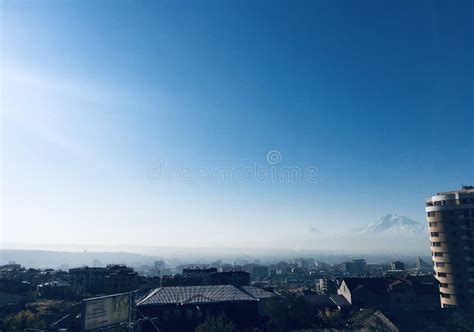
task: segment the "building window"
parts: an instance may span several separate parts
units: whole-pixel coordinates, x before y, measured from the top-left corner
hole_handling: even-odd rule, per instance
[[[432,246],[435,247],[440,247],[441,245],[441,243],[439,242],[432,242]]]
[[[439,237],[439,232],[432,232],[430,233],[431,237]]]
[[[444,267],[445,265],[445,263],[443,262],[436,262],[436,266],[439,267]]]
[[[428,217],[435,217],[436,216],[436,212],[433,211],[431,212],[426,213],[428,214]]]
[[[449,284],[445,283],[441,283],[439,284],[440,288],[448,288],[449,286]]]
[[[450,294],[440,293],[442,298],[451,298],[451,295]]]
[[[447,273],[441,272],[439,272],[437,273],[438,277],[447,277]]]
[[[441,252],[434,252],[434,256],[437,257],[443,257],[443,253]]]
[[[432,227],[436,227],[437,226],[437,222],[429,222],[429,226]]]

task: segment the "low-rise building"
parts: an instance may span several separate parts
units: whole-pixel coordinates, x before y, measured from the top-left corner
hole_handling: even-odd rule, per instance
[[[403,278],[386,277],[382,278],[344,278],[338,290],[339,294],[344,296],[348,302],[355,306],[364,308],[371,307],[393,312],[409,310],[410,311],[416,311],[436,309],[440,307],[438,292],[438,281],[432,276],[407,276]]]
[[[233,285],[238,287],[248,285],[250,284],[250,273],[243,271],[239,271],[217,272],[216,268],[203,269],[199,268],[194,268],[190,269],[183,269],[183,275],[175,274],[175,275],[162,278],[162,286],[195,286],[202,285],[200,286],[209,285]]]
[[[354,275],[359,276],[365,274],[367,267],[367,265],[365,259],[353,259],[352,261],[348,262],[344,262],[343,265],[344,272],[345,272],[350,275]]]
[[[74,268],[69,270],[69,281],[72,289],[81,294],[111,294],[131,291],[139,287],[139,279],[138,274],[132,268],[121,265],[109,265],[105,268],[99,267],[88,267]]]
[[[64,298],[64,297],[70,289],[70,286],[68,282],[61,280],[53,280],[55,281],[46,282],[41,284],[37,286],[37,290],[38,294],[42,297],[49,298]]]
[[[250,273],[243,271],[229,271],[227,272],[218,272],[213,274],[209,277],[209,281],[211,285],[226,285],[226,284],[235,286],[239,287],[241,286],[245,286],[250,284]]]
[[[184,269],[183,270],[183,274],[184,276],[188,276],[198,278],[201,280],[201,284],[204,285],[209,285],[210,283],[210,279],[211,275],[217,273],[217,268],[186,268]]]
[[[202,280],[200,276],[194,276],[178,274],[174,274],[174,275],[167,276],[163,276],[161,279],[161,286],[165,287],[174,286],[193,286],[202,285]]]
[[[404,270],[394,270],[393,269],[385,271],[384,276],[388,277],[403,278],[409,274]]]
[[[391,263],[391,270],[405,270],[405,264],[403,262],[399,261],[395,261]]]
[[[313,308],[319,311],[332,310],[348,311],[351,307],[351,305],[343,295],[335,294],[330,295],[305,295],[304,297],[307,302],[310,303]]]
[[[257,266],[253,266],[251,272],[252,277],[258,279],[263,279],[268,277],[269,275],[269,270],[267,266],[259,265],[255,265]]]
[[[333,279],[325,278],[320,278],[316,288],[318,294],[322,295],[337,294],[337,281]]]
[[[163,332],[170,331],[194,331],[195,327],[209,317],[223,315],[235,323],[240,330],[256,326],[258,322],[258,306],[259,300],[247,292],[232,285],[213,285],[207,286],[167,287],[158,288],[152,291],[136,304],[138,316],[137,318],[148,317],[149,320],[144,321],[141,327],[143,331],[156,331],[156,328]]]

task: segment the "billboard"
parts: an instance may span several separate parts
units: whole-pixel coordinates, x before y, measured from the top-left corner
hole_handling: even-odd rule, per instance
[[[131,297],[129,293],[123,293],[121,294],[116,294],[108,296],[87,299],[83,301],[82,306],[81,318],[82,322],[82,331],[87,331],[110,326],[129,321],[131,301]]]

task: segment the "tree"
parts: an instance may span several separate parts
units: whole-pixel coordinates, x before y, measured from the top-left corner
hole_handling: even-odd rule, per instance
[[[322,322],[322,327],[327,328],[344,328],[345,326],[343,317],[341,316],[341,312],[338,310],[324,310],[326,311],[321,311],[318,315]]]
[[[235,332],[236,328],[235,324],[231,321],[221,316],[217,317],[212,317],[208,318],[201,324],[195,329],[195,332]]]
[[[351,328],[358,329],[366,328],[366,326],[368,319],[372,316],[373,316],[376,311],[375,309],[363,309],[359,310],[355,310],[351,313],[351,317],[348,320],[348,322],[351,327]]]
[[[5,320],[4,325],[5,331],[19,331],[23,330],[27,328],[36,328],[40,329],[45,327],[45,323],[37,314],[33,314],[30,310],[23,310],[15,314],[9,315]]]
[[[446,321],[447,328],[451,331],[464,332],[470,332],[474,330],[474,321],[473,316],[469,313],[457,310],[453,310]]]
[[[286,297],[277,297],[267,300],[264,307],[264,315],[267,319],[267,329],[271,331],[288,331],[309,328],[317,327],[320,322],[316,314],[316,312],[304,298],[300,296],[290,295]]]

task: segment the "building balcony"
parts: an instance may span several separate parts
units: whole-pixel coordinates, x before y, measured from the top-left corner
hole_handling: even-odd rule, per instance
[[[432,252],[446,252],[450,251],[449,248],[448,244],[445,242],[441,242],[439,245],[435,246],[432,243],[431,248]],[[434,242],[440,242],[438,241],[431,241]]]
[[[448,263],[448,264],[452,262],[451,255],[448,253],[444,252],[442,257],[432,256],[432,260],[434,264],[437,262],[441,262]]]
[[[438,274],[436,274],[436,279],[441,283],[442,283],[454,284],[454,278],[453,274],[448,274],[445,276],[438,276]]]
[[[456,296],[451,295],[451,297],[450,298],[442,297],[441,295],[441,302],[442,306],[445,305],[455,306],[459,304],[458,303]]]

